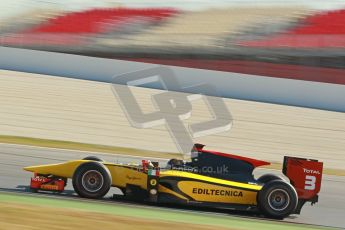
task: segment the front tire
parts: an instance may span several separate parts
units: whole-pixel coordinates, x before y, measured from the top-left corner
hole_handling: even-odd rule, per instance
[[[288,183],[284,181],[280,180],[274,180],[265,184],[261,191],[259,192],[258,197],[258,206],[261,211],[268,217],[279,219],[283,219],[293,213],[297,206],[298,201],[298,197],[295,189]]]
[[[81,164],[76,170],[74,174],[72,179],[73,187],[76,193],[81,197],[94,199],[101,198],[107,194],[111,186],[112,179],[109,171],[107,167],[105,167],[102,163],[98,162],[86,162],[88,163]]]
[[[95,156],[88,156],[82,159],[83,160],[90,160],[95,161],[102,162],[104,161],[100,158]]]

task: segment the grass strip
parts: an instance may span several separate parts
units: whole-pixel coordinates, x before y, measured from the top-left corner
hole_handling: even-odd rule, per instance
[[[72,200],[60,198],[49,198],[23,194],[0,193],[0,203],[14,203],[26,205],[37,206],[38,211],[40,206],[45,207],[63,208],[67,210],[74,210],[101,213],[135,218],[139,218],[151,220],[176,222],[190,224],[204,225],[234,229],[263,229],[268,230],[272,229],[288,230],[327,229],[333,229],[318,226],[297,224],[267,220],[262,220],[239,217],[202,213],[194,213],[186,211],[182,211],[170,210],[165,208],[149,207],[111,203],[108,204],[104,203]]]

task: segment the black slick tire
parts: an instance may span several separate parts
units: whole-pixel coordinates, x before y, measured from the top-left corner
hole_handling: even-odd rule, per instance
[[[259,181],[261,183],[266,183],[273,180],[285,180],[279,176],[278,176],[274,174],[265,174],[261,176],[256,180]]]
[[[297,206],[298,201],[298,197],[295,189],[288,183],[284,181],[280,180],[274,180],[270,181],[263,186],[262,190],[259,191],[257,199],[258,203],[259,210],[266,216],[272,218],[278,219],[282,219],[288,216],[294,212]]]
[[[90,160],[94,161],[103,162],[103,159],[100,158],[95,156],[88,156],[82,159],[83,160]]]
[[[103,164],[99,162],[94,161],[92,162],[87,162],[80,165],[75,171],[72,180],[73,187],[76,193],[81,197],[94,199],[101,198],[106,195],[109,190],[111,186],[112,180],[111,175],[107,167],[103,165]]]

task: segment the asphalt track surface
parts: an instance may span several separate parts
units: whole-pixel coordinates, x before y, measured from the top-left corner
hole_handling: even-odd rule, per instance
[[[80,159],[86,156],[97,155],[107,161],[118,163],[139,163],[143,157],[135,157],[122,155],[106,154],[78,151],[42,148],[27,146],[0,144],[0,189],[6,191],[27,192],[31,174],[23,170],[22,167],[43,164],[63,162],[67,160]],[[319,201],[315,206],[311,206],[308,202],[303,209],[301,215],[293,215],[283,221],[298,223],[310,224],[334,227],[345,228],[345,177],[332,176],[324,175],[322,185]],[[212,213],[227,215],[239,215],[251,217],[245,214],[229,211],[211,210]],[[68,183],[66,190],[62,195],[68,197],[77,198],[73,191],[71,183]],[[257,176],[268,171],[264,169],[258,169],[253,173]],[[112,188],[107,196],[118,193],[118,189]],[[166,163],[166,159],[156,159],[162,164]],[[191,212],[199,212],[198,209],[185,209]],[[275,170],[274,173],[279,174],[281,173]]]

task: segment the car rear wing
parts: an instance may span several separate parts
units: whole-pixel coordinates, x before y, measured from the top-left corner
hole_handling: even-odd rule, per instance
[[[310,202],[313,204],[318,202],[318,193],[320,192],[321,186],[323,167],[323,163],[313,159],[300,158],[294,157],[285,156],[283,166],[283,174],[289,178],[291,184],[296,190],[298,197],[299,202],[297,207],[295,213],[299,214],[303,206],[306,202]]]

